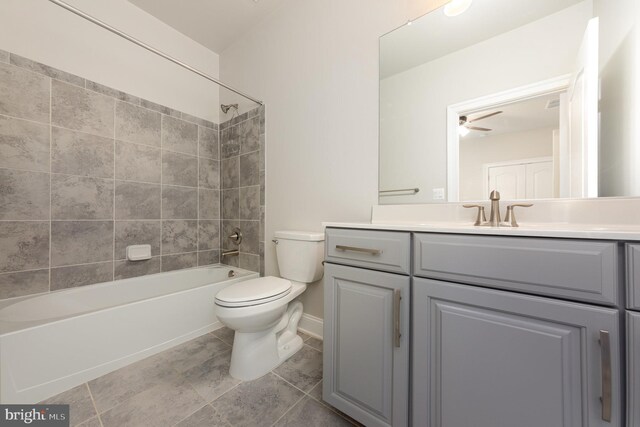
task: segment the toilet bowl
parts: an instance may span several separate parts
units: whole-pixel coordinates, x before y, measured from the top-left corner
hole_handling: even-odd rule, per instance
[[[321,264],[324,254],[324,237],[323,233],[287,231],[275,232],[276,254],[282,278],[271,276],[235,283],[218,292],[215,298],[216,315],[223,324],[235,331],[230,368],[230,373],[235,379],[250,380],[261,377],[282,363],[302,348],[303,342],[297,334],[297,327],[303,312],[303,303],[294,300],[306,290],[307,284],[321,279],[323,273]]]

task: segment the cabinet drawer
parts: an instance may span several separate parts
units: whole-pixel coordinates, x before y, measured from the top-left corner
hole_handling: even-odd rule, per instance
[[[627,274],[627,307],[633,309],[640,310],[640,244],[627,244],[626,248]]]
[[[518,291],[610,305],[617,305],[620,301],[620,283],[618,271],[618,245],[614,242],[600,242],[577,240],[485,236],[432,234],[415,234],[414,275]]]
[[[351,265],[366,268],[406,274],[410,274],[410,232],[399,232],[327,228],[325,245],[326,261],[340,264]]]

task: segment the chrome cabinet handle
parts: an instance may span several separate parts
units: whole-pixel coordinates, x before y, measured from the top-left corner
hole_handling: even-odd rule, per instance
[[[601,388],[602,420],[609,422],[611,421],[612,401],[612,379],[611,356],[610,335],[608,331],[600,330],[600,336],[599,341],[601,349]]]
[[[400,347],[401,330],[400,329],[400,317],[401,299],[402,299],[400,290],[394,290],[394,301],[393,305],[394,321],[394,347]]]
[[[340,251],[350,251],[364,253],[372,255],[378,255],[382,253],[382,250],[376,249],[363,248],[340,245],[336,245],[335,248]]]

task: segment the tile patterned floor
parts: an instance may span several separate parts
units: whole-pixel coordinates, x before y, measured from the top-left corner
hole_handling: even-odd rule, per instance
[[[232,378],[228,373],[233,335],[233,330],[222,328],[110,373],[60,394],[42,403],[70,403],[71,426],[88,427],[124,427],[128,426],[179,427],[302,426],[306,427],[325,426],[349,426],[360,425],[322,402],[322,341],[300,332],[305,344],[300,351],[270,373],[254,381],[244,382]]]

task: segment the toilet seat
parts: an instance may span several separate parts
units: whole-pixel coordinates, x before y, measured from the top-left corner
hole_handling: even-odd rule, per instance
[[[284,297],[290,293],[292,288],[292,283],[288,280],[271,276],[238,282],[227,287],[218,292],[215,298],[215,304],[225,307],[244,307],[264,304]]]

